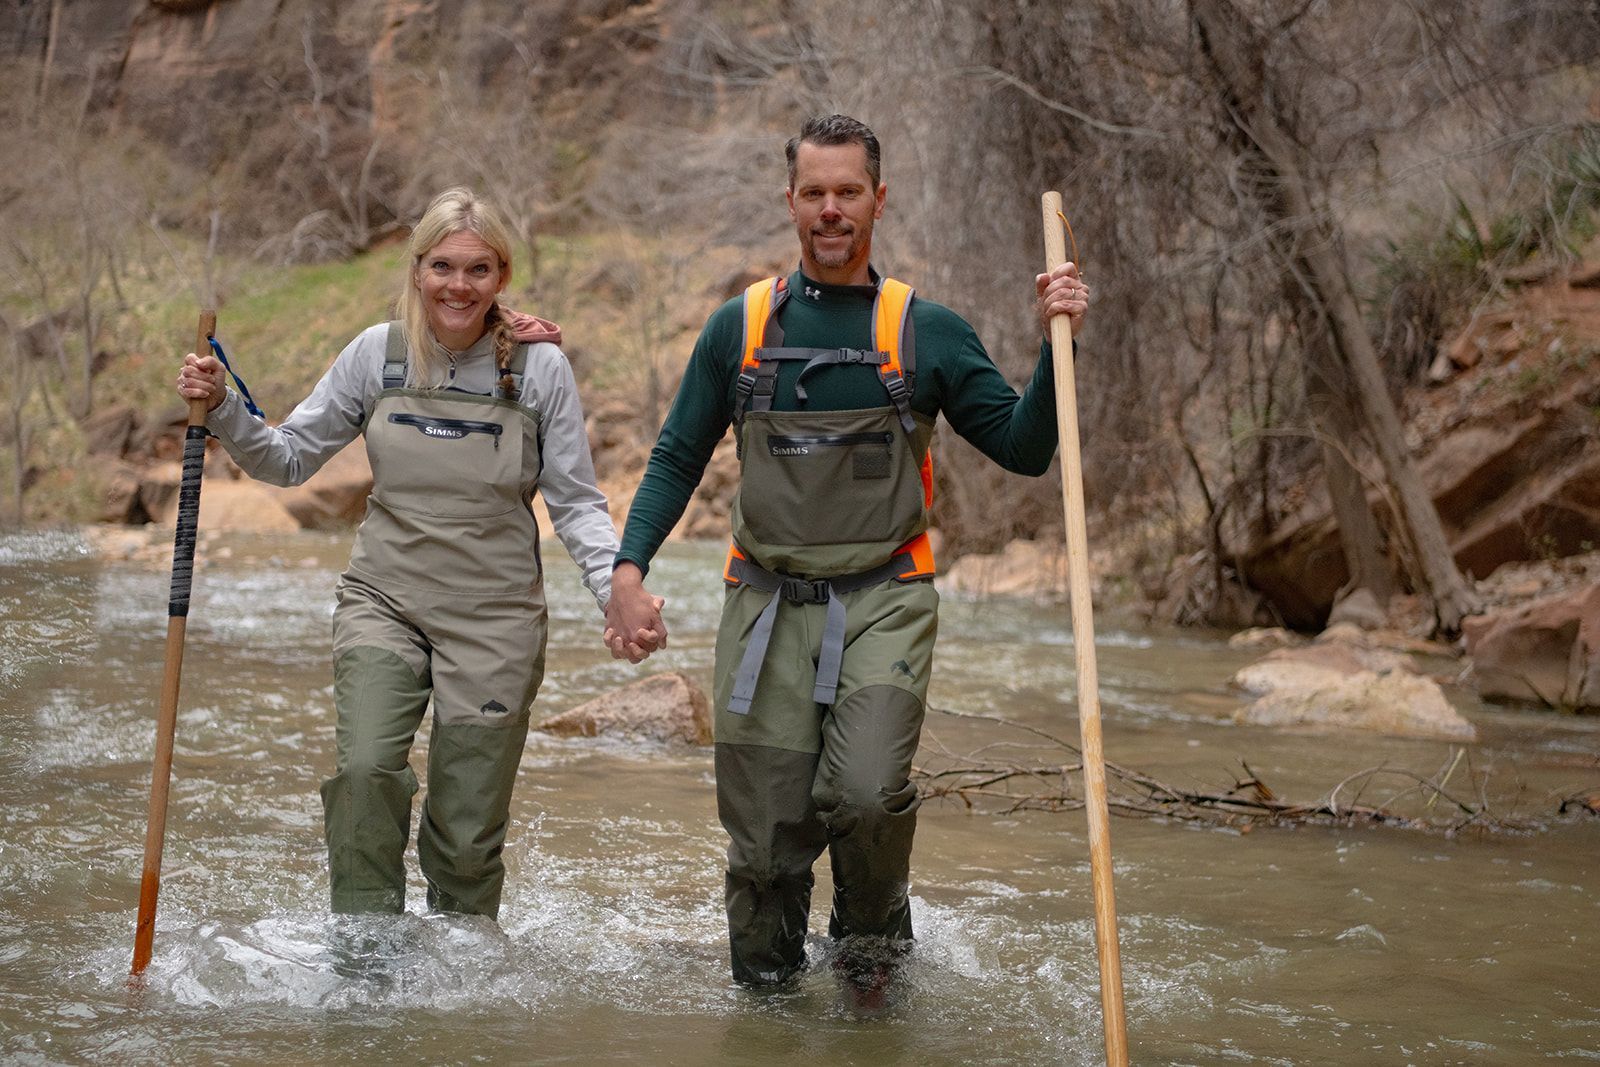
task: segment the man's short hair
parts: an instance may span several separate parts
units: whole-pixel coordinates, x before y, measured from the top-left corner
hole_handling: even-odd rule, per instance
[[[866,125],[848,115],[814,116],[806,122],[798,135],[788,141],[785,148],[789,187],[793,187],[795,181],[797,152],[802,143],[826,146],[860,144],[865,149],[867,168],[871,186],[875,191],[880,182],[880,147],[878,139]]]

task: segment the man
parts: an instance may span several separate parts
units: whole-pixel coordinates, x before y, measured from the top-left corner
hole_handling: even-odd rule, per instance
[[[831,936],[910,941],[909,862],[918,798],[908,776],[921,731],[938,605],[926,536],[932,477],[926,458],[937,414],[1005,469],[1038,477],[1048,469],[1057,441],[1049,344],[1021,398],[1007,384],[964,319],[871,269],[871,236],[887,202],[876,136],[856,119],[836,115],[811,120],[787,146],[787,204],[800,244],[800,270],[756,285],[712,314],[699,339],[630,511],[614,571],[607,639],[616,655],[647,649],[659,625],[641,581],[656,550],[681,516],[719,439],[734,424],[743,462],[716,654],[715,759],[719,815],[730,837],[726,895],[734,979],[753,988],[782,984],[803,969],[813,863],[828,848],[834,869]],[[1035,280],[1040,321],[1066,313],[1077,330],[1087,309],[1087,289],[1071,264]]]

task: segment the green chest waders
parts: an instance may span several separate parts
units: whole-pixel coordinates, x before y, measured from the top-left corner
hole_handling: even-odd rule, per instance
[[[539,416],[510,398],[404,387],[404,344],[397,324],[391,324],[383,389],[367,411],[363,432],[375,482],[346,573],[337,588],[333,643],[338,761],[335,775],[323,784],[333,909],[337,912],[401,911],[404,906],[404,852],[409,835],[411,801],[419,786],[407,760],[430,697],[434,711],[418,849],[430,909],[496,915],[503,881],[503,851],[511,791],[528,727],[529,707],[542,679],[547,629],[536,523],[529,506],[540,472]],[[519,375],[511,375],[511,398],[516,396]]]
[[[730,836],[727,901],[735,978],[756,985],[782,981],[802,966],[813,863],[825,847],[832,853],[835,889],[830,932],[909,938],[908,870],[917,799],[908,777],[920,730],[936,627],[936,598],[927,529],[932,479],[928,456],[934,420],[909,408],[914,359],[909,287],[886,278],[878,286],[870,348],[785,348],[776,313],[787,295],[780,278],[752,285],[745,295],[745,336],[735,418],[742,472],[732,511],[733,539],[724,576],[728,590],[717,646],[717,768],[719,811]],[[883,407],[843,411],[771,410],[779,367],[785,361],[804,361],[795,397],[803,404],[805,378],[821,367],[856,364],[875,368],[887,394]]]

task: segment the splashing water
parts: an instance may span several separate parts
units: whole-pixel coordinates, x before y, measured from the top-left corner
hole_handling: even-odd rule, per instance
[[[317,783],[331,771],[333,714],[327,639],[332,587],[346,544],[330,538],[243,539],[232,558],[204,565],[190,621],[155,957],[140,983],[127,983],[164,625],[165,578],[156,566],[97,561],[78,537],[59,534],[0,537],[0,937],[0,1058],[9,1063],[591,1062],[1094,1063],[1102,1059],[1093,913],[1082,815],[973,816],[953,802],[923,806],[913,871],[914,951],[900,960],[823,937],[831,882],[819,863],[807,973],[780,993],[752,995],[729,982],[721,898],[724,839],[716,821],[710,754],[622,742],[530,738],[514,799],[501,920],[420,914],[334,918],[328,914]],[[1592,1059],[1600,1045],[1600,1012],[1587,992],[1600,935],[1600,828],[1578,821],[1529,838],[1454,841],[1394,832],[1306,829],[1249,835],[1115,819],[1118,909],[1132,1054],[1136,1063],[1515,1062],[1545,1055]],[[1247,659],[1214,639],[1109,628],[1100,643],[1108,757],[1173,781],[1214,783],[1243,757],[1277,788],[1312,797],[1355,769],[1387,761],[1432,771],[1445,746],[1377,738],[1317,739],[1231,725],[1226,677]],[[1073,737],[1071,631],[1064,609],[947,601],[931,704],[999,714]],[[1467,707],[1484,736],[1473,758],[1532,806],[1578,775],[1600,747],[1600,723]],[[550,671],[535,714],[554,713],[638,676],[599,645],[599,616],[570,566],[552,559]],[[684,669],[707,683],[720,592],[715,548],[673,547],[651,572],[655,590],[668,596],[674,643],[645,669]],[[986,724],[930,717],[925,738],[959,751],[1013,743]],[[411,908],[423,898],[412,857]]]

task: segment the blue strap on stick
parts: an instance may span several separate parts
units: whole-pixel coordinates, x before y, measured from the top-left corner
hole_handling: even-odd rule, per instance
[[[211,347],[234,382],[248,411],[256,417],[265,419],[265,414],[255,403],[246,384],[234,370],[220,344],[215,337],[208,338]]]

